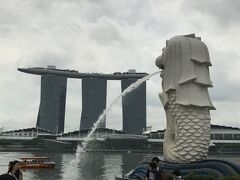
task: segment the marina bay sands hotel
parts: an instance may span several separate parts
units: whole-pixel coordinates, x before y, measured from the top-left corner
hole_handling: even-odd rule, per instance
[[[121,90],[122,92],[131,84],[149,74],[146,73],[136,73],[134,69],[124,73],[116,72],[112,74],[92,73],[80,73],[74,70],[68,70],[56,69],[56,67],[51,65],[46,68],[37,67],[33,68],[18,68],[19,71],[37,75],[41,75],[41,93],[40,102],[36,126],[50,131],[56,133],[63,133],[64,131],[66,98],[67,78],[75,78],[82,79],[82,110],[80,124],[80,130],[92,128],[93,124],[97,121],[98,117],[106,107],[107,80],[121,80]],[[141,134],[146,127],[146,81],[140,85],[140,86],[130,93],[125,96],[122,100],[123,132],[130,134]],[[99,127],[106,128],[106,116],[105,118]]]

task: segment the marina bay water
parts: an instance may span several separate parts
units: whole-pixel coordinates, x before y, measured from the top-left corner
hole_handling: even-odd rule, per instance
[[[69,161],[75,158],[75,153],[42,153],[20,152],[0,152],[0,174],[5,173],[8,167],[7,165],[9,161],[25,156],[48,156],[52,158],[56,164],[55,169],[39,169],[23,170],[24,180],[70,180],[68,179],[75,180],[114,180],[116,176],[121,176],[121,174],[126,173],[137,166],[141,162],[147,157],[158,156],[162,159],[162,155],[158,154],[150,154],[140,153],[136,154],[118,153],[89,152],[85,152],[85,156],[78,163],[74,168],[69,169]],[[237,155],[225,155],[209,156],[209,158],[223,159],[228,160],[234,161],[240,164],[240,158],[239,154]],[[71,176],[68,176],[70,172]]]
[[[115,176],[120,175],[127,172],[131,169],[135,167],[148,155],[144,154],[134,154],[121,153],[117,154],[115,153],[85,152],[83,157],[74,167],[70,168],[68,167],[70,166],[69,161],[75,158],[75,154],[71,153],[51,153],[53,154],[45,153],[41,153],[19,152],[0,152],[0,174],[5,173],[8,167],[7,165],[9,161],[20,158],[26,156],[46,156],[51,157],[56,164],[55,169],[43,169],[23,170],[24,180],[47,180],[45,179],[52,180],[64,179],[79,180],[111,180],[115,179]]]

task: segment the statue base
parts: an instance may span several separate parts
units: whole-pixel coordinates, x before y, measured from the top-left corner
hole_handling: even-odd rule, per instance
[[[191,163],[172,163],[164,161],[160,161],[159,168],[164,171],[167,176],[172,174],[173,171],[178,170],[181,172],[182,177],[191,176],[189,175],[206,176],[212,176],[212,177],[217,179],[218,177],[225,176],[239,176],[240,178],[240,165],[230,161],[214,159],[207,159],[209,160],[205,160]],[[127,174],[122,177],[117,177],[114,179],[118,180],[139,179],[144,179],[146,173],[148,168],[148,162],[144,162],[133,170],[131,171]]]

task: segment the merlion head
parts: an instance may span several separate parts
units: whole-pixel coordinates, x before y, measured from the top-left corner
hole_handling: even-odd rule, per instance
[[[162,69],[161,75],[163,92],[167,93],[171,90],[176,90],[177,103],[184,105],[206,106],[212,109],[214,108],[209,98],[207,87],[212,87],[212,83],[210,79],[209,71],[209,67],[211,64],[208,50],[206,45],[202,42],[200,37],[195,37],[195,34],[190,34],[188,35],[182,35],[176,36],[166,41],[166,46],[162,50],[162,55],[157,58],[155,63],[158,68]],[[187,93],[190,89],[192,93]]]

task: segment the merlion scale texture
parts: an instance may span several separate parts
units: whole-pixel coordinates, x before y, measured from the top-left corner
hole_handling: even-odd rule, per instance
[[[162,86],[163,92],[159,94],[160,99],[164,107],[166,113],[167,123],[164,139],[164,143],[163,148],[165,160],[170,162],[183,163],[193,162],[203,160],[207,158],[208,149],[210,140],[210,133],[211,129],[210,124],[210,114],[209,110],[215,109],[211,102],[208,92],[208,88],[212,86],[209,73],[209,67],[211,64],[207,47],[201,40],[201,39],[193,34],[190,35],[176,36],[167,41],[166,45],[163,49],[162,55],[157,58],[156,64],[161,70]]]

